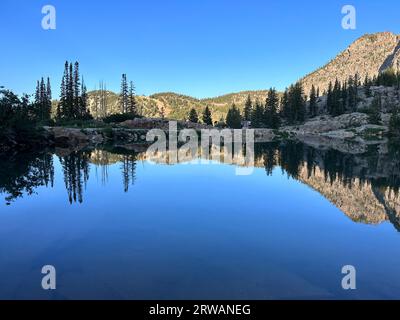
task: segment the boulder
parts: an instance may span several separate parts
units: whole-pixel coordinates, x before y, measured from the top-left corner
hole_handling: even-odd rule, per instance
[[[55,143],[58,145],[69,146],[74,146],[83,144],[87,144],[90,140],[88,135],[84,133],[81,129],[69,128],[57,127],[51,128],[51,130],[54,137]]]
[[[333,132],[338,131],[344,129],[353,128],[368,124],[368,115],[361,113],[353,113],[349,114],[344,114],[337,117],[325,116],[321,116],[311,119],[304,124],[303,125],[286,127],[283,129],[286,131],[292,132],[298,135],[320,134],[328,132]]]

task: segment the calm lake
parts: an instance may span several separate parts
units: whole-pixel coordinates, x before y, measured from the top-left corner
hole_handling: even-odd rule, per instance
[[[348,154],[326,148],[322,150],[294,142],[277,143],[257,144],[254,173],[238,177],[235,173],[235,166],[219,163],[203,164],[195,161],[170,165],[165,161],[147,161],[145,154],[134,148],[113,148],[76,151],[58,150],[34,154],[17,154],[0,158],[0,299],[310,299],[359,299],[400,299],[400,197],[398,190],[400,183],[400,162],[398,154],[372,146],[363,154]],[[45,291],[41,286],[43,265],[53,265],[57,271],[57,290]],[[342,268],[350,264],[357,269],[357,290],[342,290]]]

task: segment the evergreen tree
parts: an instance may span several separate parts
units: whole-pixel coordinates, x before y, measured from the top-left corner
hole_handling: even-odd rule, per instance
[[[135,95],[135,87],[132,81],[130,83],[129,89],[128,106],[128,112],[133,115],[137,115],[137,107]]]
[[[126,74],[122,74],[121,85],[121,90],[119,99],[120,109],[122,114],[128,113],[128,87],[127,78]]]
[[[344,110],[343,109],[343,105],[341,100],[342,96],[342,90],[340,82],[336,79],[333,89],[331,97],[331,103],[330,114],[333,116],[337,116],[343,114]]]
[[[195,109],[193,107],[190,111],[189,116],[189,118],[188,116],[190,122],[197,123],[198,123],[199,119],[198,120],[198,115]]]
[[[274,88],[270,88],[268,92],[263,114],[263,124],[269,128],[273,128],[275,129],[279,128],[280,124],[280,119],[278,113],[278,106],[279,102],[278,95],[275,89]]]
[[[396,90],[400,90],[400,71],[397,71],[396,76]]]
[[[79,118],[84,116],[83,115],[81,103],[81,96],[80,91],[81,87],[79,71],[79,63],[75,62],[74,66],[73,75],[73,85],[72,83],[73,91],[73,114],[75,118]]]
[[[45,90],[46,90],[44,97],[45,95],[44,108],[44,120],[50,120],[51,116],[52,108],[52,92],[51,88],[50,79],[51,78],[47,77],[47,82],[45,86]]]
[[[84,84],[82,78],[82,85],[81,82],[79,72],[79,65],[78,61],[73,64],[66,61],[60,89],[60,99],[56,111],[56,117],[57,121],[66,120],[87,119],[90,115],[87,106],[87,96],[86,87]],[[48,80],[48,83],[45,94],[49,108],[51,109],[51,92],[50,83]]]
[[[310,117],[314,117],[317,116],[317,94],[314,85],[312,85],[310,93],[309,107],[309,111]]]
[[[79,107],[80,113],[79,115],[81,119],[88,120],[92,118],[88,109],[88,104],[87,102],[88,98],[87,93],[87,89],[83,79],[82,77],[81,91],[81,95],[79,98]]]
[[[74,85],[73,70],[73,66],[71,62],[69,65],[68,79],[67,90],[67,105],[68,115],[68,119],[74,119],[76,116],[76,109],[74,109]]]
[[[287,118],[288,123],[293,124],[295,123],[304,122],[306,114],[305,105],[305,100],[303,96],[303,89],[302,84],[299,82],[294,85],[291,85],[288,91],[288,99],[285,113],[286,120]]]
[[[357,104],[357,87],[355,79],[354,79],[351,75],[348,80],[348,108],[350,112],[352,112],[356,110]]]
[[[60,92],[60,99],[57,108],[57,112],[56,117],[57,121],[61,121],[63,119],[67,118],[68,114],[67,113],[67,92],[68,72],[68,62],[65,63],[64,71],[61,83]]]
[[[354,110],[355,110],[358,103],[358,98],[359,88],[361,85],[361,81],[360,77],[358,73],[356,73],[354,77],[354,87],[355,101],[355,105]]]
[[[400,116],[397,110],[398,109],[395,109],[392,114],[390,119],[389,126],[389,136],[391,137],[400,138]]]
[[[305,100],[303,97],[303,89],[302,85],[299,81],[295,86],[294,105],[294,107],[296,111],[296,121],[299,122],[303,122],[305,121],[306,111],[305,104]]]
[[[50,81],[47,77],[47,86],[42,76],[40,81],[37,81],[36,89],[35,92],[33,112],[34,112],[36,118],[41,121],[46,121],[50,120],[51,112],[51,94]]]
[[[251,121],[252,109],[252,101],[250,96],[249,94],[245,103],[244,110],[244,120],[247,121]]]
[[[333,110],[333,87],[332,82],[329,82],[329,84],[327,92],[327,97],[326,108],[328,112],[328,113],[332,114]]]
[[[260,128],[262,127],[263,115],[263,108],[259,101],[257,99],[255,106],[252,111],[251,119],[252,127],[255,128]]]
[[[347,104],[348,100],[348,93],[347,82],[345,81],[342,87],[341,96],[341,107],[342,113],[346,112],[346,111],[348,108]]]
[[[40,83],[40,109],[39,118],[42,122],[45,119],[46,111],[47,100],[46,93],[47,92],[45,84],[43,77],[42,76]]]
[[[368,76],[368,74],[367,74],[364,81],[364,92],[367,98],[371,97],[372,95],[371,88],[372,84]]]
[[[204,124],[209,125],[213,125],[212,119],[212,115],[210,110],[208,106],[207,105],[203,112],[202,119]]]
[[[289,101],[288,96],[288,89],[286,88],[282,96],[280,103],[280,108],[282,117],[286,119],[289,119],[290,115]]]
[[[35,105],[39,105],[40,103],[40,83],[38,80],[37,83],[35,93]]]
[[[380,95],[376,97],[375,97],[370,106],[368,112],[369,118],[369,122],[372,124],[380,125],[381,123],[381,97]]]
[[[51,88],[50,79],[51,78],[47,77],[47,84],[46,88],[47,92],[47,97],[51,102],[52,98],[52,92]]]
[[[237,108],[234,103],[231,108],[229,110],[226,117],[226,124],[229,128],[238,129],[242,128],[241,122],[242,120],[240,112],[238,108]]]
[[[397,79],[398,81],[397,75],[394,69],[392,68],[388,68],[390,69],[385,70],[378,75],[376,81],[375,80],[377,86],[388,86],[386,87],[392,86],[396,86],[397,84]]]

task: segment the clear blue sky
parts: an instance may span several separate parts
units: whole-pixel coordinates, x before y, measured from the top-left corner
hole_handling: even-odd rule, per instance
[[[171,91],[199,97],[209,97],[244,90],[264,89],[273,86],[282,89],[327,62],[362,34],[383,31],[400,32],[399,14],[400,4],[398,0],[331,1],[255,0],[157,0],[69,1],[2,0],[0,6],[1,49],[0,54],[0,84],[19,92],[33,93],[36,79],[42,76],[51,76],[54,92],[58,92],[65,60],[79,60],[89,90],[93,89],[100,79],[106,81],[110,90],[119,91],[120,75],[124,72],[135,82],[138,93],[147,95],[158,92]],[[346,4],[353,4],[357,10],[357,30],[342,30],[341,25],[341,7]],[[47,4],[53,4],[57,11],[57,30],[44,31],[41,27],[42,7]]]

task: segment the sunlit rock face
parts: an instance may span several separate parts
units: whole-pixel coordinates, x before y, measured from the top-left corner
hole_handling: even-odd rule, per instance
[[[308,75],[302,81],[306,93],[309,92],[313,84],[320,87],[321,92],[329,87],[329,82],[334,82],[336,78],[343,83],[348,77],[358,73],[361,79],[364,79],[367,74],[370,77],[376,76],[378,73],[390,68],[394,68],[395,70],[399,70],[400,64],[400,48],[399,44],[400,40],[399,36],[389,32],[382,32],[380,33],[365,35],[355,41],[345,50],[323,67]]]
[[[386,204],[388,208],[394,212],[398,220],[399,219],[400,221],[400,194],[398,193],[393,192],[393,191],[386,188],[383,195],[384,195],[385,204]]]

